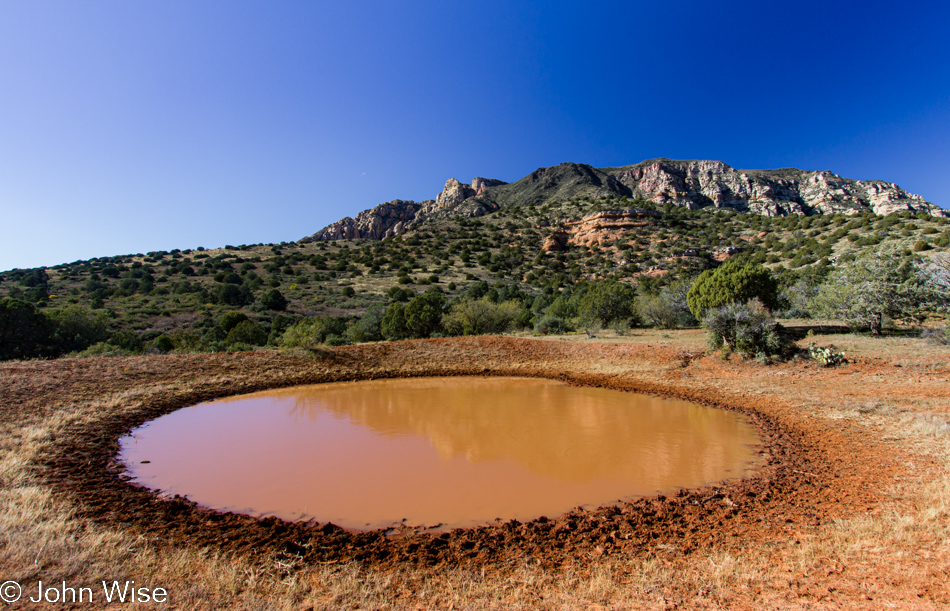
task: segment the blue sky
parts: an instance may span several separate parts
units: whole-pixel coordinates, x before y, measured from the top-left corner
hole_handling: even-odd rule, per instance
[[[433,199],[449,176],[468,182],[475,175],[514,181],[537,168],[572,160],[599,166],[632,164],[653,157],[721,159],[734,167],[828,169],[848,178],[888,180],[947,208],[950,203],[950,4],[945,2],[625,2],[204,2],[200,1],[60,2],[9,0],[0,11],[0,270],[48,265],[99,256],[205,246],[296,240],[331,222],[390,199]]]

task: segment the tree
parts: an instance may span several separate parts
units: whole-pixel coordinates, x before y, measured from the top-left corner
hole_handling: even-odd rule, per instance
[[[261,306],[266,309],[276,311],[285,311],[288,304],[287,300],[279,290],[275,289],[272,289],[267,291],[261,296],[260,301]]]
[[[220,317],[218,324],[225,333],[229,333],[234,327],[243,322],[248,320],[247,315],[242,312],[232,311],[233,312],[228,312]]]
[[[696,325],[698,322],[689,310],[686,296],[691,284],[687,281],[678,281],[654,294],[645,294],[639,298],[639,313],[648,321],[656,327],[668,329]]]
[[[406,323],[405,310],[405,306],[399,302],[394,302],[388,308],[383,318],[381,325],[381,332],[384,338],[388,340],[396,340],[405,339],[410,336],[410,331]]]
[[[54,335],[55,327],[49,319],[32,304],[13,299],[2,299],[0,303],[0,359],[21,359],[42,356],[51,356],[55,354]]]
[[[386,311],[386,307],[379,305],[375,305],[367,309],[361,317],[351,323],[346,330],[345,335],[351,342],[358,343],[375,341],[379,341],[383,339],[382,332],[382,324]]]
[[[255,322],[245,319],[233,327],[229,332],[226,340],[228,345],[241,344],[256,346],[264,345],[267,341],[268,335],[267,331]]]
[[[453,304],[450,312],[444,317],[443,322],[446,331],[453,335],[473,335],[497,333],[502,333],[511,329],[526,313],[522,302],[515,300],[508,300],[501,303],[495,303],[486,297],[476,300],[464,298]]]
[[[405,315],[406,325],[414,337],[429,337],[441,329],[441,323],[445,298],[439,291],[427,291],[413,298],[405,307]]]
[[[758,298],[767,309],[775,309],[778,305],[778,285],[771,273],[763,266],[732,259],[715,269],[704,271],[696,280],[687,293],[687,302],[690,310],[697,319],[703,319],[707,310],[731,303],[745,303],[754,298]]]
[[[225,283],[218,286],[213,289],[212,296],[219,302],[227,305],[236,306],[241,306],[249,304],[253,301],[253,297],[249,290],[246,286],[238,286],[234,284],[229,284]]]
[[[940,299],[939,285],[929,282],[926,266],[903,255],[903,248],[899,245],[888,245],[867,251],[863,255],[836,268],[821,287],[818,294],[812,301],[812,307],[820,316],[844,321],[853,328],[867,327],[874,336],[880,334],[883,326],[883,317],[907,318],[918,315],[925,310],[938,308]]]
[[[592,322],[596,321],[604,325],[608,325],[614,322],[628,321],[636,317],[636,291],[631,287],[615,280],[606,280],[597,283],[587,291],[581,299],[578,313],[584,319]]]
[[[106,340],[110,334],[105,316],[101,314],[93,314],[81,306],[75,305],[50,313],[51,322],[55,328],[54,339],[58,351],[67,352],[81,351],[94,344]]]

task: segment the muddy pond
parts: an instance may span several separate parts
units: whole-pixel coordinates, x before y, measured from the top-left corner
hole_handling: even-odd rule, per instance
[[[557,381],[531,378],[461,377],[399,379],[323,384],[275,390],[217,400],[178,410],[143,425],[121,440],[120,455],[134,481],[168,496],[178,494],[209,508],[294,520],[315,520],[362,531],[401,524],[447,529],[510,519],[528,520],[541,516],[555,517],[578,506],[590,507],[749,475],[759,464],[759,436],[744,415],[684,402],[597,388],[574,387]]]

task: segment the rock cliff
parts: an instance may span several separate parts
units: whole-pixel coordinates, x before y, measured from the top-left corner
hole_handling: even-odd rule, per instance
[[[772,216],[791,214],[841,213],[852,214],[868,211],[884,215],[901,210],[926,211],[935,214],[945,214],[940,208],[916,195],[908,193],[892,183],[846,179],[827,171],[805,171],[791,168],[774,170],[737,170],[720,161],[701,160],[683,161],[658,159],[618,168],[603,168],[604,172],[616,178],[632,195],[660,204],[674,204],[694,209],[711,206]]]
[[[400,200],[393,200],[359,213],[356,218],[346,217],[322,229],[308,238],[307,241],[367,238],[379,240],[399,234],[409,227],[419,211],[425,204],[434,203],[430,200],[422,203]]]
[[[327,240],[362,238],[381,239],[398,234],[428,219],[480,216],[503,207],[561,202],[574,198],[607,196],[639,198],[661,205],[670,204],[694,209],[713,207],[771,216],[793,214],[872,213],[884,215],[899,211],[924,211],[937,216],[950,216],[948,212],[919,196],[904,191],[894,183],[846,179],[828,171],[808,171],[791,168],[771,170],[737,170],[722,161],[653,159],[631,166],[596,168],[585,164],[567,163],[540,169],[513,183],[477,177],[468,185],[451,177],[435,199],[422,202],[394,200],[359,213],[356,219],[348,217],[330,225],[304,240]]]

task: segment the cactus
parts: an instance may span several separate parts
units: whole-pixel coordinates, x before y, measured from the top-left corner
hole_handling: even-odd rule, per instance
[[[809,357],[825,367],[829,367],[841,364],[846,363],[845,352],[837,352],[834,346],[824,347],[818,347],[815,343],[810,343],[808,347]]]

